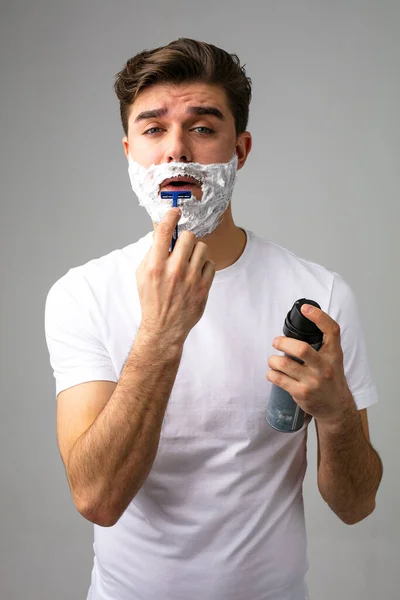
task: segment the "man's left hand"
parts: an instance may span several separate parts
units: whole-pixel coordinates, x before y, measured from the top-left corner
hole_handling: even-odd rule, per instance
[[[340,342],[340,326],[327,314],[313,305],[310,313],[304,310],[311,305],[304,304],[301,308],[302,313],[310,320],[316,324],[323,334],[323,343],[318,352],[308,343],[284,336],[277,337],[273,342],[273,348],[302,360],[304,364],[299,363],[286,356],[274,355],[269,358],[268,365],[271,369],[266,376],[268,380],[287,391],[304,411],[315,418],[318,422],[335,423],[340,421],[347,410],[354,408],[354,400],[349,389],[344,372],[343,361],[343,354]]]

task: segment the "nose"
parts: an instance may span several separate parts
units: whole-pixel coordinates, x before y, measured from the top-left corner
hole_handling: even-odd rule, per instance
[[[176,131],[171,133],[167,142],[166,153],[166,162],[192,162],[192,157],[191,152],[187,144],[182,131]]]

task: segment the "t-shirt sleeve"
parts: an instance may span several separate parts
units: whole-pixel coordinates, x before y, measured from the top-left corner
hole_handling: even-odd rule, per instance
[[[99,328],[88,301],[88,296],[84,294],[84,283],[78,280],[71,285],[66,284],[66,275],[53,285],[48,293],[45,304],[45,336],[56,387],[56,395],[68,388],[88,381],[103,380],[117,382],[116,374],[110,357],[101,339]]]
[[[341,342],[345,374],[349,388],[359,410],[369,407],[378,401],[378,394],[372,377],[361,319],[356,299],[351,287],[335,272],[334,277],[330,304],[328,313],[339,325],[341,329]]]

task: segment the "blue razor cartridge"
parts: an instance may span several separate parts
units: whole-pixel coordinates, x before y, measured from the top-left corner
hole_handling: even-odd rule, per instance
[[[167,191],[161,192],[161,199],[172,199],[172,204],[171,208],[178,207],[178,199],[190,199],[192,194],[191,191],[184,191],[178,190],[180,191]],[[173,251],[175,245],[178,238],[178,226],[176,226],[172,239],[171,248],[170,246],[170,251]]]

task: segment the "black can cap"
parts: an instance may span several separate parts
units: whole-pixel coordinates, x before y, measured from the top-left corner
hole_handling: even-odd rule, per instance
[[[323,340],[323,332],[319,329],[315,323],[314,323],[301,313],[301,308],[303,304],[309,304],[321,308],[318,303],[309,299],[303,298],[296,301],[286,317],[283,330],[284,335],[304,341],[310,344],[315,344]]]

